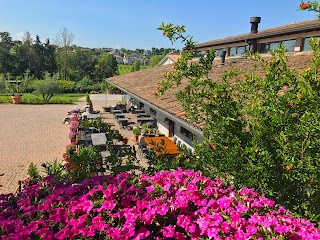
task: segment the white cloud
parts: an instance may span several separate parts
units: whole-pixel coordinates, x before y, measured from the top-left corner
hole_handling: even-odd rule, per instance
[[[14,40],[18,40],[22,41],[23,40],[24,32],[18,32],[20,33],[16,33],[14,39]]]
[[[25,34],[25,32],[21,32],[14,34],[13,39],[14,40],[24,41],[23,40],[23,38]],[[34,41],[36,38],[36,36],[31,35],[31,37]],[[40,40],[41,41],[42,41],[41,37]]]

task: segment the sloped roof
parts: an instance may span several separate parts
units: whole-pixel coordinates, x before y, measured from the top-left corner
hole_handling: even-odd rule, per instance
[[[320,23],[318,19],[314,19],[316,20],[311,20],[297,23],[284,25],[277,27],[261,30],[260,30],[256,33],[249,33],[238,35],[216,40],[204,42],[196,45],[197,48],[207,47],[216,45],[229,43],[238,42],[251,39],[256,39],[268,37],[281,35],[288,34],[293,34],[298,32],[305,31],[320,30]]]
[[[119,76],[112,77],[107,79],[110,82],[133,94],[167,112],[177,117],[185,120],[185,113],[180,103],[176,98],[176,94],[187,86],[188,80],[183,78],[181,83],[178,87],[174,87],[166,91],[165,94],[159,97],[152,96],[152,94],[156,89],[156,87],[164,78],[165,73],[173,70],[173,64],[170,65],[158,66],[151,69],[143,70],[134,72]],[[233,69],[239,69],[244,72],[248,72],[254,69],[254,65],[257,65],[256,73],[260,75],[264,75],[264,71],[257,62],[249,58],[227,58],[225,66],[220,66],[219,59],[215,59],[213,66],[209,73],[209,77],[214,81],[219,81],[224,72]],[[307,69],[310,65],[313,54],[312,52],[303,52],[299,53],[288,53],[288,66],[297,70]],[[264,58],[271,59],[271,55],[265,55]]]

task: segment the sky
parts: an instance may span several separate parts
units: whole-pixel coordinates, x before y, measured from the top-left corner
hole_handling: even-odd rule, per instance
[[[260,30],[283,25],[317,18],[316,13],[297,10],[301,0],[225,0],[221,1],[213,0],[137,0],[133,1],[125,0],[23,0],[0,0],[0,32],[9,32],[14,40],[22,40],[24,32],[29,31],[33,37],[39,35],[42,41],[48,38],[53,41],[60,30],[65,27],[74,34],[73,44],[83,47],[96,48],[104,47],[115,48],[124,48],[133,50],[139,48],[147,49],[156,48],[183,48],[183,43],[172,44],[168,39],[162,36],[162,32],[157,29],[162,22],[186,26],[186,33],[191,36],[199,43],[250,32],[250,17],[255,16],[261,17]]]

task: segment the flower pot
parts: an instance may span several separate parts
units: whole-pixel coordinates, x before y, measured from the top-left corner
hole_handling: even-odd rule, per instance
[[[138,140],[138,135],[133,135],[133,139],[136,143]]]
[[[11,96],[12,102],[14,104],[20,104],[21,102],[21,96]]]

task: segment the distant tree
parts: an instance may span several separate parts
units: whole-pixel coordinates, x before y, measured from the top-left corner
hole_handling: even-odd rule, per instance
[[[95,72],[97,79],[102,80],[109,77],[116,75],[117,71],[117,63],[116,59],[112,54],[108,53],[104,53],[99,57],[98,62],[95,67]]]
[[[70,79],[77,82],[87,76],[92,79],[94,78],[95,66],[97,63],[98,58],[95,53],[95,52],[77,47],[71,57],[70,62]]]
[[[62,56],[63,57],[59,59],[62,60],[62,68],[63,78],[66,80],[68,77],[68,70],[69,58],[69,54],[68,54],[71,50],[72,49],[71,45],[73,41],[74,37],[74,35],[71,31],[64,27],[64,28],[57,33],[56,38],[55,40],[57,45],[61,48]]]
[[[11,54],[10,53],[12,46],[13,48],[13,43],[12,38],[11,38],[9,33],[7,32],[0,32],[0,72],[3,73],[12,72],[13,66],[13,58]]]
[[[138,61],[134,61],[136,62],[133,62],[131,70],[131,72],[138,71],[140,70],[140,65]]]
[[[154,55],[156,56],[152,56],[150,59],[149,65],[152,67],[156,66],[161,60],[163,57],[162,55]]]
[[[89,92],[91,91],[94,84],[94,81],[87,76],[86,76],[83,78],[78,82],[76,84],[77,91],[82,93]]]
[[[128,55],[129,51],[127,49],[123,48],[120,49],[120,54],[121,56]]]
[[[42,78],[45,70],[44,67],[45,67],[44,63],[45,55],[45,50],[43,45],[41,41],[39,36],[37,35],[33,46],[34,58],[33,64],[30,67],[31,74],[40,79]]]
[[[47,101],[48,101],[55,95],[61,92],[62,91],[61,86],[61,85],[59,82],[59,74],[57,73],[52,76],[48,73],[46,71],[44,78],[44,80],[38,80],[36,84],[34,93],[42,95],[43,99]]]
[[[55,46],[54,46],[51,44],[49,39],[47,39],[44,45],[44,63],[43,61],[44,66],[44,70],[52,74],[57,71],[57,64],[55,58]]]

